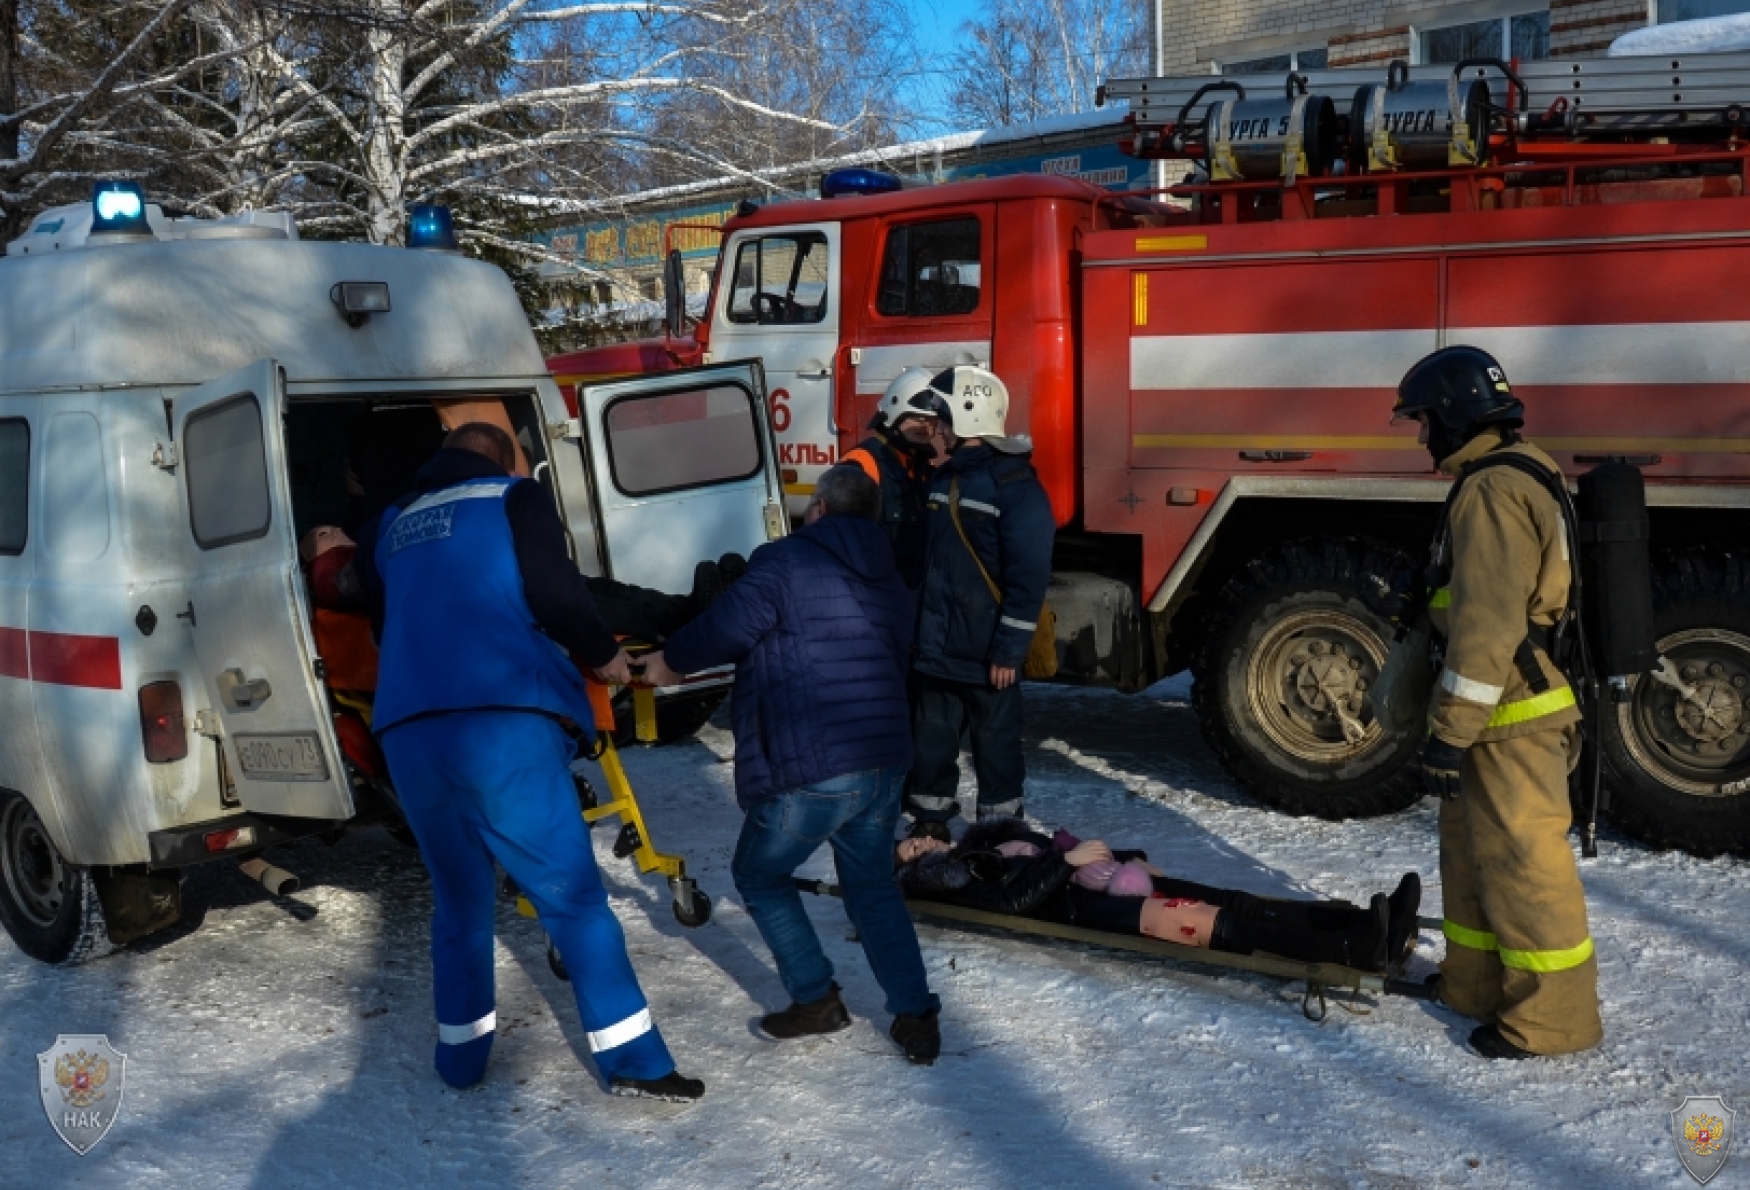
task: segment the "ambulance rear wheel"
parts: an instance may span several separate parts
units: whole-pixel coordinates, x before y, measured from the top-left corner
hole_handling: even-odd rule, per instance
[[[1660,655],[1670,659],[1682,688],[1642,675],[1632,678],[1629,702],[1605,705],[1601,744],[1612,819],[1625,833],[1658,847],[1674,847],[1704,858],[1728,852],[1750,853],[1750,569],[1743,560],[1704,551],[1670,556],[1654,569],[1655,629]]]
[[[1416,760],[1422,740],[1388,731],[1365,710],[1366,692],[1377,679],[1390,647],[1391,627],[1362,597],[1366,575],[1392,573],[1396,565],[1390,552],[1357,540],[1311,540],[1275,547],[1254,560],[1225,584],[1201,630],[1203,645],[1193,661],[1193,702],[1203,733],[1226,769],[1264,802],[1289,813],[1337,820],[1394,813],[1416,802],[1424,793]]]
[[[70,965],[106,954],[111,948],[94,882],[87,871],[65,863],[31,804],[18,793],[0,790],[0,923],[23,952],[45,963]]]
[[[727,696],[727,691],[720,688],[697,693],[658,699],[656,703],[657,745],[663,745],[681,742],[692,738],[710,719]],[[625,748],[637,744],[635,721],[630,693],[624,692],[614,701],[615,723],[613,738],[616,747]]]

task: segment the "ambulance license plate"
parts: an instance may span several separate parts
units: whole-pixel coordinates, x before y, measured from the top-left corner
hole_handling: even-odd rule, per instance
[[[315,734],[289,734],[237,735],[235,741],[241,769],[245,777],[263,780],[326,780],[328,775],[322,751]]]

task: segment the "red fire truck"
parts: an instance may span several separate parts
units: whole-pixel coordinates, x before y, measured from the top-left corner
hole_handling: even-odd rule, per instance
[[[861,438],[883,386],[905,366],[985,362],[1006,380],[1060,525],[1050,597],[1057,611],[1062,680],[1137,689],[1189,667],[1203,732],[1229,771],[1265,802],[1292,813],[1338,818],[1398,811],[1419,798],[1418,739],[1386,732],[1364,706],[1388,650],[1389,626],[1369,603],[1370,577],[1419,566],[1445,487],[1409,427],[1390,424],[1396,381],[1414,360],[1446,343],[1475,343],[1500,357],[1529,411],[1526,432],[1574,474],[1613,456],[1638,464],[1648,477],[1661,651],[1672,666],[1632,681],[1630,701],[1610,707],[1601,730],[1611,816],[1630,835],[1703,854],[1750,849],[1750,211],[1742,128],[1750,102],[1750,55],[1701,59],[1341,70],[1267,81],[1268,96],[1204,76],[1111,84],[1131,104],[1132,152],[1194,162],[1198,179],[1159,202],[1058,177],[1026,176],[905,190],[862,174],[824,182],[827,198],[749,207],[729,223],[705,315],[691,334],[551,359],[567,392],[610,375],[756,356],[764,360],[790,497]]]

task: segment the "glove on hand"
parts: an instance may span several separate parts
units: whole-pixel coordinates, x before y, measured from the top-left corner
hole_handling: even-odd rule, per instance
[[[1461,794],[1461,767],[1465,750],[1432,736],[1424,749],[1422,763],[1424,780],[1427,791],[1443,800],[1453,800]]]

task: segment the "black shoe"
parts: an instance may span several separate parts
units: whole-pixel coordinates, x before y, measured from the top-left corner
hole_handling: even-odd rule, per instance
[[[1427,991],[1430,1002],[1444,1006],[1444,1002],[1441,996],[1441,976],[1438,971],[1425,977],[1423,983]]]
[[[913,822],[908,831],[908,838],[923,838],[934,839],[952,845],[953,839],[947,823],[931,821],[918,820]]]
[[[1388,898],[1382,893],[1373,896],[1362,920],[1341,935],[1342,963],[1357,970],[1376,972],[1384,970],[1386,964],[1390,914]]]
[[[1402,963],[1413,947],[1419,931],[1418,915],[1421,895],[1421,882],[1417,873],[1409,872],[1404,875],[1397,888],[1388,898],[1389,912],[1389,926],[1386,943],[1387,961],[1392,964]]]
[[[1496,1025],[1482,1025],[1469,1034],[1469,1046],[1480,1055],[1491,1060],[1523,1060],[1537,1055],[1516,1045],[1503,1036]]]
[[[759,1023],[760,1032],[775,1040],[788,1040],[809,1036],[829,1034],[848,1028],[852,1022],[842,1002],[838,985],[833,984],[826,995],[815,1001],[806,1004],[794,1003],[785,1010],[762,1017]]]
[[[740,579],[746,572],[748,568],[747,560],[740,554],[731,552],[723,555],[719,558],[717,565],[723,585],[726,586]]]
[[[649,1098],[674,1102],[693,1102],[701,1099],[705,1091],[705,1086],[702,1080],[685,1077],[676,1070],[658,1079],[640,1079],[618,1076],[610,1080],[610,1088],[613,1094],[620,1096]]]
[[[908,1060],[915,1065],[932,1066],[941,1052],[941,1039],[939,1027],[939,1011],[932,1011],[922,1016],[899,1015],[894,1018],[890,1030],[890,1036],[903,1049]]]
[[[719,564],[706,560],[696,564],[691,592],[688,597],[688,605],[692,616],[698,617],[723,593],[727,586]]]

